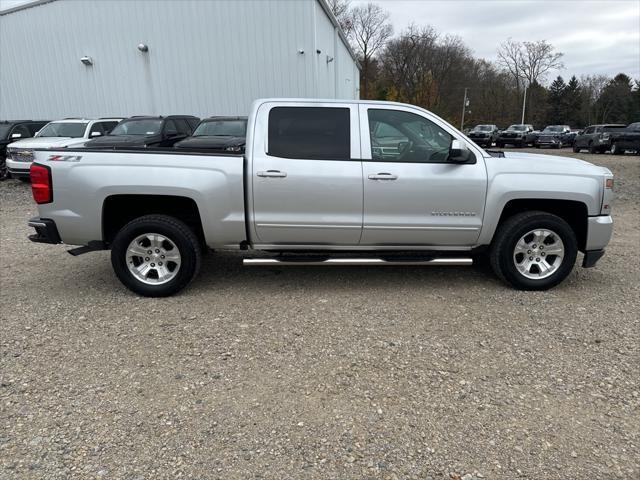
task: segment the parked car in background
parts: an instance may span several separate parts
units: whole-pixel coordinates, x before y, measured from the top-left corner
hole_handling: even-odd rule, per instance
[[[232,117],[214,116],[202,120],[190,137],[180,141],[174,145],[176,149],[217,153],[233,153],[240,154],[244,152],[246,139],[247,117]]]
[[[75,255],[109,248],[115,275],[130,289],[143,296],[168,296],[184,288],[198,273],[204,248],[255,251],[244,262],[250,265],[470,265],[474,256],[487,256],[498,277],[518,289],[544,290],[559,284],[571,273],[579,251],[584,252],[583,267],[592,267],[604,253],[612,233],[613,176],[609,170],[577,159],[516,152],[487,152],[442,119],[422,108],[390,102],[346,100],[266,99],[254,101],[249,119],[246,156],[206,154],[170,149],[115,151],[79,149],[69,156],[69,151],[36,152],[36,162],[31,166],[32,190],[40,215],[28,222],[36,231],[29,237],[33,242],[84,245],[69,252]]]
[[[587,127],[582,134],[576,136],[573,146],[573,151],[577,153],[586,148],[591,153],[603,153],[609,150],[611,146],[611,134],[626,129],[626,125],[620,124],[601,124]]]
[[[538,135],[534,142],[534,146],[537,148],[546,147],[561,148],[566,145],[571,145],[571,128],[567,125],[549,125]]]
[[[34,136],[38,130],[48,123],[48,121],[16,120],[6,121],[0,121],[0,180],[6,179],[8,173],[6,163],[7,152],[6,149],[9,144],[25,138],[30,138]]]
[[[50,122],[40,129],[34,137],[12,143],[7,148],[7,166],[11,176],[25,180],[29,179],[29,166],[33,159],[33,149],[40,149],[82,147],[89,139],[106,135],[120,122],[121,118],[80,119],[69,118]]]
[[[497,148],[503,148],[504,146],[509,144],[518,147],[523,147],[532,144],[535,139],[535,135],[533,126],[529,124],[515,124],[510,126],[505,130],[500,132],[496,141]]]
[[[477,125],[472,129],[471,129],[467,136],[473,140],[477,145],[485,147],[491,147],[498,137],[499,132],[499,128],[495,125]]]
[[[627,151],[631,151],[640,154],[640,122],[636,122],[629,125],[624,129],[610,132],[610,149],[612,154],[619,155],[623,154]]]
[[[108,135],[85,143],[85,148],[122,148],[169,147],[191,135],[193,131],[199,122],[199,117],[184,115],[173,115],[169,116],[136,116],[128,118],[119,123]]]

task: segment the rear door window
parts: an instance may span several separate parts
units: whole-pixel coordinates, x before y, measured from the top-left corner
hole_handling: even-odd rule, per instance
[[[350,160],[350,108],[332,107],[275,107],[269,112],[268,131],[268,155],[285,158],[298,159],[339,160]]]

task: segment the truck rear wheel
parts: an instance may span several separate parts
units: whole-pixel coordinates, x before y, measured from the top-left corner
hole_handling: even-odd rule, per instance
[[[490,259],[492,268],[498,277],[515,288],[523,290],[546,290],[559,284],[570,274],[575,263],[578,248],[575,233],[565,220],[557,216],[541,211],[530,211],[514,215],[499,226],[491,246]]]
[[[116,235],[111,247],[111,260],[114,271],[121,282],[128,288],[141,296],[154,297],[169,296],[182,290],[198,273],[201,261],[201,245],[193,231],[183,222],[173,217],[161,215],[147,215],[133,220],[124,226]]]
[[[611,153],[614,155],[623,155],[625,151],[619,147],[617,143],[613,142],[611,146]]]

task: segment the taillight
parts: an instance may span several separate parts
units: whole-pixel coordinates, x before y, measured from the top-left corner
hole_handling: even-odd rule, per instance
[[[33,198],[37,204],[44,204],[52,202],[53,196],[51,181],[51,172],[49,167],[40,164],[32,163],[30,170],[30,177],[31,181]]]

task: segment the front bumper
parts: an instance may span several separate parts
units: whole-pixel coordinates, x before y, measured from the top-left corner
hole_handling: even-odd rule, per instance
[[[609,243],[613,230],[613,221],[611,216],[605,215],[599,216],[589,217],[588,224],[587,236],[582,267],[587,268],[593,267],[597,262],[605,253],[604,247]]]
[[[54,221],[50,219],[44,219],[39,217],[31,218],[28,223],[29,226],[35,228],[36,233],[28,236],[29,240],[36,243],[42,243],[57,244],[62,243],[61,239]]]
[[[31,162],[18,162],[14,160],[7,156],[6,161],[6,166],[8,170],[14,178],[29,177],[30,171]]]

